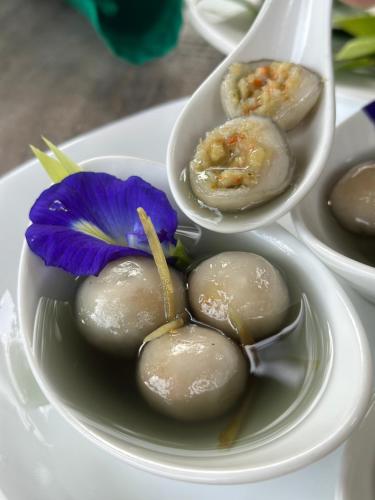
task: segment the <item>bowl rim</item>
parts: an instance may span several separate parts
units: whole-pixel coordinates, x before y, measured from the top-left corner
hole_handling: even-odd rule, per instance
[[[230,468],[202,467],[199,463],[196,467],[177,465],[164,460],[160,454],[156,460],[142,455],[142,448],[136,453],[129,445],[126,450],[109,442],[77,417],[73,409],[66,406],[59,397],[49,387],[33,356],[32,350],[26,334],[28,327],[22,311],[26,298],[22,285],[23,279],[27,272],[25,255],[31,253],[25,240],[22,249],[19,268],[17,293],[20,330],[24,342],[27,359],[38,384],[47,398],[70,424],[94,443],[112,454],[145,471],[179,480],[202,483],[235,484],[263,480],[287,473],[309,464],[330,452],[346,439],[366,412],[372,389],[372,374],[371,358],[365,332],[353,305],[342,288],[331,273],[310,250],[284,229],[275,224],[265,229],[254,231],[264,238],[273,233],[283,235],[284,241],[306,255],[335,293],[336,301],[344,308],[351,323],[360,362],[358,390],[353,397],[356,401],[350,406],[344,421],[325,432],[325,438],[321,437],[308,445],[302,453],[292,455],[288,454],[283,460],[249,467],[245,465]],[[134,157],[117,155],[118,156],[100,156],[86,160],[80,165],[87,165],[98,161],[109,160],[119,161],[138,160],[157,166],[165,171],[164,167],[161,163]],[[343,340],[337,334],[333,339],[335,345]],[[325,397],[326,388],[316,406],[320,408],[321,400]],[[331,373],[327,378],[327,386],[332,383]],[[325,400],[325,409],[331,406]],[[333,347],[333,360],[337,350]],[[311,413],[317,412],[315,406]],[[309,418],[309,414],[302,424]],[[332,311],[331,318],[335,317]],[[290,444],[290,435],[287,440]]]
[[[303,213],[303,203],[293,209],[291,213],[292,218],[297,234],[306,245],[312,249],[325,260],[330,262],[335,267],[352,274],[356,274],[363,278],[375,279],[375,267],[366,264],[355,260],[341,253],[325,243],[314,234],[306,225]]]

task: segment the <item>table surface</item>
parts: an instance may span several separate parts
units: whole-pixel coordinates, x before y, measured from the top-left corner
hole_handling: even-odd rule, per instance
[[[104,124],[166,101],[191,94],[201,82],[224,57],[216,50],[209,46],[193,29],[187,19],[184,25],[177,48],[163,58],[138,66],[134,66],[112,55],[98,37],[89,23],[63,0],[0,0],[0,31],[1,35],[0,52],[1,69],[0,74],[0,176],[32,156],[27,144],[43,147],[40,135],[45,135],[57,144]]]

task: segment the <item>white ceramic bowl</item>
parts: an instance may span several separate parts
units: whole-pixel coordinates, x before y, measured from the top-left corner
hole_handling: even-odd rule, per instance
[[[209,43],[219,51],[227,55],[238,45],[249,29],[254,18],[254,14],[250,4],[258,5],[262,2],[239,2],[238,3],[223,0],[217,1],[202,2],[201,0],[186,0],[187,5],[192,23],[199,34]]]
[[[19,275],[19,314],[21,331],[24,338],[28,359],[36,379],[48,399],[77,430],[98,445],[132,465],[157,474],[189,481],[211,483],[236,483],[262,480],[286,473],[308,464],[328,453],[345,440],[365,413],[369,401],[371,385],[371,364],[367,340],[360,321],[345,293],[325,266],[305,247],[277,224],[262,230],[228,236],[204,231],[199,245],[201,252],[226,249],[244,249],[264,255],[284,271],[288,281],[305,294],[311,307],[306,344],[314,346],[312,359],[308,363],[310,375],[303,380],[303,387],[285,412],[264,427],[261,432],[248,435],[232,448],[224,450],[205,446],[198,440],[193,447],[188,439],[200,430],[200,425],[194,431],[187,426],[177,426],[187,445],[175,444],[173,437],[173,424],[168,422],[166,440],[159,440],[153,433],[154,417],[134,413],[131,406],[124,408],[122,402],[110,398],[86,372],[86,366],[74,351],[68,351],[65,339],[58,336],[54,351],[42,362],[33,349],[33,326],[39,298],[44,296],[67,300],[72,293],[72,278],[58,269],[45,267],[41,260],[30,252],[25,243],[22,254]],[[120,157],[107,157],[90,160],[83,165],[87,169],[111,173],[123,178],[137,174],[169,194],[164,167],[149,161]],[[152,428],[149,432],[140,432],[143,420]],[[122,423],[122,418],[131,423],[132,429]],[[244,428],[251,424],[251,412]],[[183,215],[179,213],[180,223],[184,221]],[[272,398],[278,398],[278,394],[273,393]]]
[[[375,497],[375,483],[374,479],[375,467],[375,395],[373,395],[371,405],[365,417],[359,426],[354,432],[346,444],[344,450],[342,461],[339,481],[336,491],[335,500],[373,500]]]
[[[339,126],[336,130],[333,148],[328,162],[319,180],[312,190],[299,206],[292,213],[293,220],[298,235],[316,254],[323,261],[335,272],[344,278],[361,294],[373,302],[375,301],[375,268],[357,261],[355,249],[352,244],[352,240],[333,218],[327,204],[328,196],[334,182],[347,171],[349,167],[359,162],[375,158],[375,129],[373,121],[365,111],[359,111]]]

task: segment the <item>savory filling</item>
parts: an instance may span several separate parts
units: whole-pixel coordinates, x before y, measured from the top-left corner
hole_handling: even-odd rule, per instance
[[[201,180],[209,181],[211,189],[237,188],[241,186],[251,187],[258,183],[260,174],[265,165],[269,163],[271,154],[268,148],[258,140],[259,135],[256,128],[250,131],[244,123],[242,127],[233,127],[223,126],[216,129],[209,133],[199,144],[192,164],[198,173]]]
[[[238,99],[242,113],[246,115],[256,112],[266,116],[271,116],[277,112],[283,104],[291,98],[301,83],[302,79],[302,67],[288,62],[273,62],[268,65],[263,65],[239,78],[237,83]],[[229,73],[233,78],[237,78],[244,73],[245,64],[235,63],[229,68]]]

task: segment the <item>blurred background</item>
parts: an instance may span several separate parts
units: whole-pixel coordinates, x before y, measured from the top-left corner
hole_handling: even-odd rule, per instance
[[[113,55],[96,33],[88,20],[64,0],[0,0],[0,156],[0,173],[4,173],[32,156],[27,144],[33,144],[44,149],[40,136],[45,135],[57,144],[99,126],[166,101],[191,94],[203,80],[224,57],[197,34],[188,21],[183,24],[177,47],[164,57],[139,65],[134,65]]]
[[[179,0],[45,0],[0,0],[0,59],[1,63],[0,82],[0,175],[31,157],[28,143],[43,147],[40,135],[45,135],[57,144],[97,127],[172,99],[190,95],[223,58],[223,54],[206,42],[194,29],[186,9]],[[205,0],[206,13],[218,27],[225,20],[225,16],[242,16],[241,21],[249,24],[255,15],[258,1],[244,0]],[[363,55],[363,37],[361,46],[349,47],[349,54],[340,61],[342,71],[358,71],[358,61],[362,61],[360,71],[366,71],[367,77],[374,71],[375,39],[373,41],[374,54],[367,40],[367,52]],[[344,24],[335,31],[334,47],[337,53],[358,33]],[[138,40],[141,30],[150,31],[150,26],[160,21],[160,32]],[[359,31],[367,39],[375,37],[375,26],[367,22],[363,33],[363,22]],[[222,19],[217,19],[216,7],[225,3],[231,6]],[[359,12],[344,9],[338,16],[357,17]],[[125,25],[127,31],[133,30],[132,38],[121,39],[121,31]],[[159,21],[157,13],[163,10],[170,15]],[[154,16],[148,11],[151,5],[155,9]],[[178,17],[179,9],[183,17],[182,25]],[[172,39],[164,39],[167,33],[172,33]],[[155,53],[146,51],[156,46]],[[246,18],[240,12],[246,8]],[[191,0],[190,4],[199,3],[199,0]],[[135,60],[138,64],[130,63],[129,59]],[[370,4],[372,0],[362,0]]]

